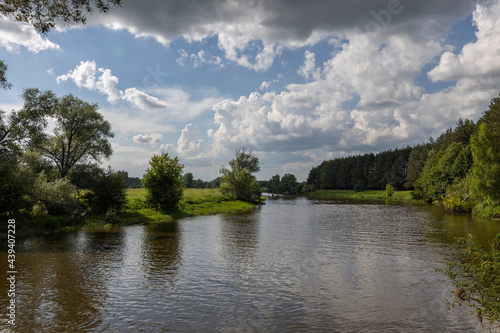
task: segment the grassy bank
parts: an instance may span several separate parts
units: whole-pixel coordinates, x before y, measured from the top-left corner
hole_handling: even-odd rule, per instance
[[[387,198],[385,190],[368,190],[360,192],[357,192],[353,190],[318,190],[311,193],[306,194],[306,196],[311,198],[326,199],[365,199],[382,200],[405,201],[411,201],[413,200],[410,194],[411,191],[395,191],[391,198]]]
[[[145,189],[127,189],[127,196],[128,201],[125,210],[117,214],[116,218],[121,222],[129,223],[144,222],[162,222],[180,218],[196,216],[212,215],[221,213],[236,212],[244,211],[254,209],[256,205],[246,202],[232,200],[220,194],[219,189],[185,189],[177,210],[167,213],[148,208],[145,202],[145,197],[146,193]]]
[[[8,219],[16,219],[16,235],[34,235],[42,233],[79,229],[83,227],[87,229],[108,227],[114,224],[127,225],[142,223],[169,222],[175,219],[194,216],[212,215],[221,213],[240,212],[254,209],[256,205],[246,202],[232,200],[220,194],[219,189],[185,189],[183,197],[180,202],[178,209],[172,212],[156,211],[147,207],[145,201],[146,189],[127,189],[127,205],[123,211],[109,215],[94,215],[88,214],[84,216],[73,217],[42,215],[35,216],[28,213],[23,213],[7,216],[1,216],[0,224],[1,228],[0,234],[6,234]]]

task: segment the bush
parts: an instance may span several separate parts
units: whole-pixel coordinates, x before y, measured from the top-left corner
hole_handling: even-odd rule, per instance
[[[35,204],[35,210],[52,215],[70,215],[76,212],[80,206],[74,195],[76,191],[76,187],[70,183],[68,179],[64,178],[58,179],[54,181],[48,181],[45,172],[41,172],[34,183],[30,194]]]
[[[464,179],[456,179],[453,184],[448,186],[446,190],[446,194],[443,198],[443,205],[446,211],[453,213],[470,213],[477,202],[472,199],[472,190],[470,186],[467,178]]]
[[[88,201],[88,205],[93,212],[99,214],[105,214],[109,209],[119,211],[123,209],[127,201],[126,190],[126,183],[122,174],[114,172],[110,167],[107,171],[100,170],[100,172],[94,175],[92,182],[90,185],[90,191],[84,194],[84,198]]]
[[[387,198],[391,198],[393,196],[394,192],[394,188],[389,184],[386,185],[385,193]]]
[[[468,263],[449,262],[446,269],[436,269],[437,272],[441,272],[447,275],[451,280],[456,289],[452,307],[456,304],[461,305],[465,302],[468,306],[476,309],[476,314],[481,323],[485,317],[490,325],[496,322],[500,322],[500,234],[497,234],[487,250],[475,244],[473,236],[469,234],[466,238],[462,238],[458,241],[465,244],[466,248],[463,253],[468,259]]]
[[[177,157],[171,159],[167,153],[164,153],[160,155],[154,155],[149,162],[150,166],[143,176],[142,182],[147,191],[146,200],[152,208],[170,211],[176,209],[183,194],[183,180],[182,171],[184,167],[179,161]]]
[[[362,192],[366,190],[366,188],[365,183],[361,180],[359,180],[355,185],[353,189],[354,189],[355,192]]]

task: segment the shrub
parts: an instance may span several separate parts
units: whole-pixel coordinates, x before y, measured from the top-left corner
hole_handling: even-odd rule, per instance
[[[52,215],[69,215],[75,213],[80,206],[77,200],[73,194],[76,192],[76,187],[70,183],[68,179],[64,178],[58,179],[54,181],[48,181],[45,172],[41,172],[34,183],[30,194],[35,204],[35,209]]]
[[[393,196],[394,192],[394,188],[389,184],[386,185],[385,193],[387,198],[391,198]]]
[[[447,275],[451,280],[456,289],[455,293],[455,297],[451,305],[466,303],[468,306],[476,309],[476,314],[479,320],[487,319],[490,325],[496,322],[500,322],[500,247],[500,234],[497,234],[487,250],[482,247],[475,244],[473,236],[469,234],[466,238],[462,238],[458,241],[465,244],[466,248],[463,253],[469,260],[465,263],[449,262],[446,269],[436,269],[437,272],[441,272]]]
[[[122,174],[115,172],[109,167],[107,171],[99,170],[102,171],[94,175],[92,182],[90,186],[90,191],[84,194],[84,198],[88,200],[88,204],[93,213],[102,214],[106,213],[109,209],[119,211],[123,209],[127,201],[126,192],[126,184]]]

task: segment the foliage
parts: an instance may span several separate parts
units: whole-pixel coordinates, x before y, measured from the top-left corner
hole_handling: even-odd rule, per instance
[[[411,189],[414,188],[414,184],[421,174],[429,153],[433,146],[429,143],[427,144],[420,144],[414,147],[411,152],[409,156],[407,172],[406,181],[403,186],[407,189]]]
[[[183,178],[183,181],[184,187],[189,188],[195,188],[194,177],[192,173],[186,173]]]
[[[43,157],[53,162],[60,172],[60,177],[65,177],[72,168],[78,163],[80,164],[92,162],[98,162],[103,158],[108,158],[112,153],[112,149],[108,139],[115,135],[111,132],[111,126],[109,122],[105,120],[101,114],[97,112],[97,105],[85,102],[69,94],[55,101],[49,116],[55,118],[56,126],[52,135],[44,134],[42,141],[34,146],[41,151]]]
[[[10,156],[19,155],[21,146],[26,146],[30,143],[38,142],[41,138],[41,135],[48,124],[47,117],[54,103],[54,95],[51,91],[41,92],[37,89],[26,89],[23,94],[24,104],[23,108],[19,111],[12,111],[7,118],[5,111],[0,111],[0,152],[2,156]]]
[[[233,199],[252,202],[259,202],[262,194],[260,186],[255,177],[251,174],[260,170],[258,157],[250,152],[251,153],[246,153],[244,149],[238,149],[235,154],[235,159],[231,160],[229,163],[231,170],[224,168],[220,171],[222,175],[219,189],[221,193],[230,197]]]
[[[298,183],[296,177],[292,174],[286,174],[280,179],[279,175],[273,176],[267,183],[267,185],[269,192],[274,193],[286,194],[289,195],[302,193],[303,185]]]
[[[31,209],[31,202],[25,195],[29,190],[34,180],[31,174],[20,168],[15,161],[8,161],[10,162],[0,163],[0,212],[5,213],[15,213],[23,209]]]
[[[51,215],[70,215],[75,213],[79,207],[78,202],[73,194],[76,192],[76,187],[70,183],[69,179],[63,178],[52,181],[48,181],[44,171],[38,175],[38,177],[34,183],[30,195],[34,202],[41,212],[46,212]]]
[[[358,180],[358,181],[354,187],[353,190],[356,192],[362,192],[366,190],[366,188],[365,184],[362,180]]]
[[[99,169],[99,172],[93,174],[93,178],[89,188],[91,191],[86,192],[84,196],[93,212],[100,214],[106,213],[110,209],[115,211],[119,211],[123,209],[127,201],[126,192],[126,184],[122,174],[115,172],[109,167],[106,171]]]
[[[387,184],[385,189],[385,193],[387,198],[391,198],[394,194],[394,188],[389,184]]]
[[[486,201],[482,201],[475,205],[472,211],[473,215],[488,219],[500,219],[500,206],[498,203],[494,203]]]
[[[221,185],[219,189],[222,194],[228,196],[233,199],[251,202],[259,202],[261,194],[261,189],[259,184],[254,176],[250,172],[248,169],[244,169],[239,171],[239,172],[235,170],[231,171],[227,170],[226,173],[223,173],[222,181]]]
[[[407,175],[409,157],[412,150],[411,146],[406,148],[385,151],[377,154],[372,153],[368,154],[338,158],[321,163],[321,165],[312,168],[307,178],[307,185],[313,185],[317,188],[324,189],[353,189],[360,180],[364,183],[366,189],[378,189],[383,190],[388,183],[396,189],[403,189]]]
[[[472,156],[470,146],[455,142],[449,145],[445,151],[434,149],[430,152],[427,160],[420,176],[415,183],[415,190],[412,195],[416,199],[422,199],[429,202],[436,200],[441,200],[446,193],[447,186],[451,185],[456,178],[465,178],[472,164]]]
[[[473,200],[473,194],[469,179],[468,178],[461,179],[457,178],[453,183],[446,188],[446,193],[443,199],[443,205],[448,212],[453,213],[470,213],[475,205],[477,204],[477,201]]]
[[[8,68],[4,61],[0,60],[0,88],[4,89],[5,90],[10,89],[12,86],[7,80],[6,76],[6,72]]]
[[[182,171],[184,167],[179,161],[177,157],[172,159],[167,153],[164,153],[159,155],[154,155],[149,162],[150,167],[146,171],[142,178],[142,182],[147,191],[146,200],[152,208],[170,211],[176,208],[183,194],[183,182]]]
[[[471,172],[473,185],[477,192],[482,196],[488,200],[495,201],[500,203],[500,146],[499,142],[500,136],[495,133],[495,131],[490,128],[487,123],[482,123],[479,128],[477,135],[473,136],[471,140],[472,153],[474,162]]]
[[[254,154],[251,151],[247,153],[245,149],[239,148],[235,153],[235,159],[231,160],[229,164],[232,170],[239,171],[246,169],[252,174],[260,171],[259,158]]]
[[[460,263],[454,262],[448,263],[447,268],[435,270],[445,274],[450,278],[455,288],[455,296],[451,306],[465,304],[476,309],[476,314],[481,322],[486,318],[491,326],[494,322],[500,322],[500,234],[497,234],[492,242],[490,242],[490,248],[486,249],[475,244],[473,236],[469,234],[466,238],[459,239],[459,242],[466,245],[464,252],[467,259],[467,263]]]
[[[11,17],[17,21],[23,22],[33,26],[38,31],[42,33],[46,33],[55,28],[56,24],[65,23],[63,24],[78,23],[85,24],[86,20],[86,15],[92,13],[96,8],[99,12],[106,13],[110,10],[110,4],[117,6],[121,5],[121,0],[53,0],[49,1],[29,0],[4,0],[0,5],[0,14]]]

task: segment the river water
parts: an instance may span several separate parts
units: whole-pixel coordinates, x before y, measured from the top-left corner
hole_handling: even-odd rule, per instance
[[[1,298],[0,329],[4,332],[390,332],[483,332],[481,325],[467,307],[448,309],[445,299],[452,299],[452,286],[447,277],[434,271],[435,267],[444,267],[449,260],[461,260],[461,249],[454,239],[472,232],[484,244],[500,231],[500,223],[444,214],[440,207],[353,201],[325,201],[285,197],[268,197],[267,204],[250,213],[190,218],[159,225],[119,227],[101,230],[51,234],[17,240],[16,327],[6,323],[8,285],[5,279],[0,286]],[[1,240],[0,272],[7,272],[6,241]]]

